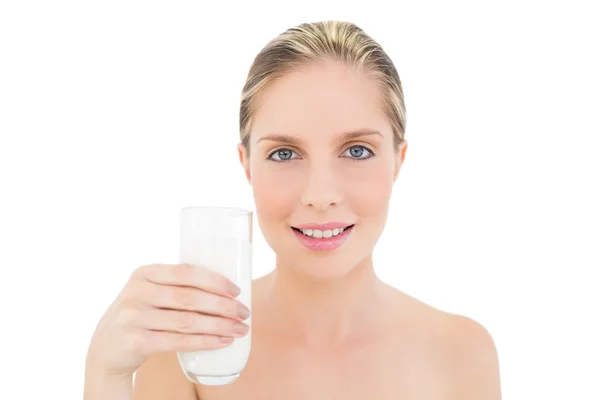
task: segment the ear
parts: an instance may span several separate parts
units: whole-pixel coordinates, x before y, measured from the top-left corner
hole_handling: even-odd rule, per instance
[[[243,143],[239,143],[237,147],[238,150],[239,160],[244,170],[248,183],[251,183],[251,177],[249,165],[249,153]]]
[[[396,154],[395,161],[394,177],[393,181],[395,182],[399,174],[400,170],[401,167],[404,161],[408,143],[406,139],[404,139],[398,150]]]

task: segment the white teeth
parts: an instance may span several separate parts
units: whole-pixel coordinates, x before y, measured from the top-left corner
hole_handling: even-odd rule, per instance
[[[342,233],[346,228],[336,228],[332,230],[328,230],[308,229],[303,229],[301,230],[303,234],[310,237],[321,238],[331,238],[332,236],[336,236]]]

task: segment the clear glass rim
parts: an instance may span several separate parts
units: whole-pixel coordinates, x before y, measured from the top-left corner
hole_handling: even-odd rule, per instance
[[[196,212],[211,212],[226,213],[230,215],[245,216],[251,216],[254,212],[251,210],[238,207],[228,206],[187,206],[181,208],[180,213],[184,214]]]

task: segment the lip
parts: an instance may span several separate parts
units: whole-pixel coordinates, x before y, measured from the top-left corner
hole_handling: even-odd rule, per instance
[[[328,238],[321,238],[319,239],[307,236],[297,230],[292,228],[293,233],[304,246],[311,250],[318,251],[331,251],[340,247],[348,238],[354,228],[354,224],[351,227],[346,229],[341,233],[339,235]],[[304,229],[323,229],[321,228],[301,228]],[[343,227],[349,225],[338,225],[335,227]],[[316,224],[312,226],[328,226],[326,225],[318,225]]]
[[[354,224],[349,223],[339,222],[327,222],[329,223],[322,224],[314,223],[310,223],[299,225],[293,225],[294,228],[301,229],[310,229],[327,230],[331,230],[337,228],[344,228]]]

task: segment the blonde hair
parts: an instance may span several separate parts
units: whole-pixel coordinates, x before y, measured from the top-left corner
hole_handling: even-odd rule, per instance
[[[404,141],[406,121],[406,110],[401,82],[397,71],[392,61],[379,44],[353,23],[337,21],[323,21],[312,23],[304,23],[287,30],[268,43],[255,58],[251,66],[242,93],[240,111],[240,138],[245,147],[249,148],[249,138],[252,127],[253,117],[257,109],[256,98],[269,84],[292,69],[308,63],[329,60],[335,60],[356,68],[374,78],[382,90],[383,109],[392,126],[396,148]]]

